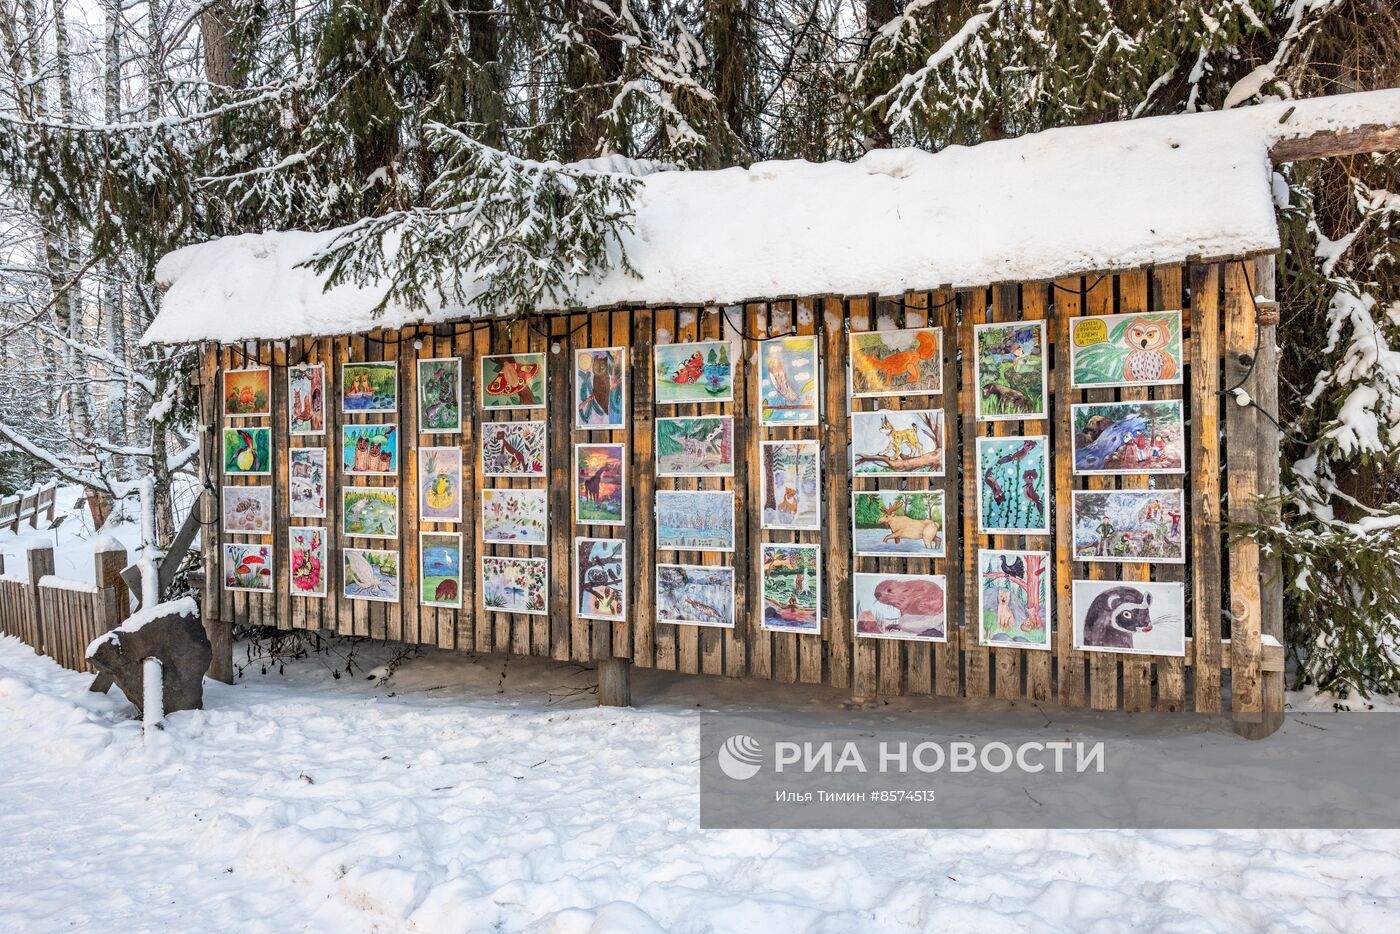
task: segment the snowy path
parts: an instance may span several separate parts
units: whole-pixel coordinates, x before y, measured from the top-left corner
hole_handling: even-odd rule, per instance
[[[408,663],[388,685],[330,677],[320,660],[289,666],[286,677],[253,675],[235,687],[211,686],[208,711],[177,715],[157,749],[145,750],[125,701],[86,693],[87,678],[60,670],[10,638],[0,642],[0,929],[446,931],[840,931],[1005,930],[1010,925],[1055,929],[1385,930],[1400,922],[1400,833],[1313,832],[697,831],[695,700],[643,676],[647,707],[622,711],[593,708],[586,672],[534,661],[503,662],[432,654]],[[705,679],[708,703],[732,703],[739,696],[733,682]],[[815,691],[789,703],[830,703]]]

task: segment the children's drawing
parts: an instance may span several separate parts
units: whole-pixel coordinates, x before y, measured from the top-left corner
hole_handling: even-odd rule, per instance
[[[627,424],[626,399],[626,375],[629,351],[626,347],[575,350],[575,427],[581,430],[621,429]]]
[[[870,573],[854,573],[852,577],[854,621],[856,634],[863,637],[935,642],[947,641],[946,600],[946,580],[944,576]]]
[[[657,476],[678,477],[734,476],[733,416],[706,415],[691,417],[656,418],[656,448]]]
[[[419,520],[430,522],[460,522],[462,518],[463,464],[461,449],[457,447],[427,447],[418,449]]]
[[[418,432],[425,434],[457,433],[461,431],[462,409],[462,371],[460,358],[443,358],[423,359],[417,360],[417,404]]]
[[[878,491],[854,491],[852,497],[853,545],[856,556],[944,557],[945,551],[944,491],[910,491],[882,490]]]
[[[347,363],[342,366],[341,377],[342,411],[348,413],[371,414],[397,412],[398,378],[397,362],[380,362]]]
[[[225,370],[223,374],[224,400],[223,414],[227,417],[249,417],[268,416],[271,412],[270,392],[271,368],[251,368],[249,369]]]
[[[319,364],[288,365],[288,390],[289,434],[293,436],[319,435],[325,432],[325,369]]]
[[[324,527],[298,526],[289,528],[290,581],[289,590],[292,595],[318,597],[326,597],[326,531]]]
[[[481,564],[483,602],[487,610],[505,613],[523,613],[533,615],[547,615],[548,561],[543,558],[523,558],[487,555],[482,557]]]
[[[1111,474],[1184,474],[1185,456],[1183,421],[1183,405],[1181,400],[1072,404],[1074,475]]]
[[[272,532],[272,486],[237,486],[227,485],[222,488],[222,527],[224,532],[236,534],[266,534]]]
[[[222,428],[224,473],[229,475],[262,476],[271,474],[271,429],[267,427]]]
[[[1070,355],[1072,386],[1078,388],[1178,384],[1182,382],[1181,312],[1176,311],[1070,318]]]
[[[819,424],[818,405],[818,361],[816,337],[785,337],[766,340],[759,344],[759,363],[760,423],[767,425],[815,425]]]
[[[975,370],[977,419],[984,421],[1036,419],[1047,417],[1047,373],[1045,353],[1045,326],[1043,321],[1024,321],[1004,324],[985,324],[973,326],[976,345]]]
[[[626,445],[618,443],[575,444],[575,513],[578,524],[624,525],[626,506]]]
[[[730,552],[734,551],[734,493],[727,491],[657,490],[656,495],[656,517],[657,549]]]
[[[656,564],[656,602],[657,622],[733,628],[735,624],[735,576],[733,567],[668,564]]]
[[[1146,562],[1180,564],[1185,562],[1183,526],[1184,504],[1183,489],[1072,491],[1074,556],[1078,560],[1094,562]]]
[[[658,345],[654,347],[655,399],[657,404],[728,402],[733,400],[733,348],[727,340]]]
[[[272,592],[272,548],[267,545],[250,545],[225,543],[223,547],[223,562],[222,567],[225,591]]]
[[[481,357],[481,402],[484,410],[545,408],[546,355],[542,353],[512,354],[489,355]]]
[[[1074,580],[1072,586],[1073,641],[1076,650],[1185,657],[1185,616],[1184,587],[1183,583]]]
[[[1024,437],[980,437],[976,439],[976,472],[978,487],[979,534],[1049,534],[1048,462],[1048,439],[1045,435]]]
[[[548,491],[540,489],[484,489],[482,493],[482,522],[484,542],[498,544],[547,545],[547,525]]]
[[[979,640],[982,645],[1048,650],[1051,646],[1050,553],[1043,551],[1004,551],[981,549],[979,553]]]
[[[914,329],[850,333],[851,393],[852,397],[871,397],[942,394],[942,328]]]
[[[820,580],[820,549],[818,545],[761,543],[761,559],[762,628],[766,630],[820,634],[821,585]]]
[[[399,462],[399,438],[396,423],[364,425],[343,425],[342,430],[342,470],[350,475],[366,475],[397,476]]]
[[[462,534],[456,533],[422,532],[420,536],[420,585],[420,601],[422,605],[458,608],[462,607]]]
[[[489,477],[546,477],[546,423],[542,421],[513,421],[509,422],[485,422],[481,423],[483,475]]]
[[[398,490],[390,488],[343,487],[342,492],[342,512],[345,536],[394,539],[398,537],[399,522]]]
[[[943,409],[925,410],[889,410],[851,413],[853,476],[943,476],[945,472],[945,438]]]
[[[291,448],[289,452],[289,512],[293,518],[324,518],[326,514],[327,480],[327,449],[319,448]]]
[[[815,441],[764,441],[761,448],[762,456],[761,467],[763,487],[761,527],[771,529],[820,529],[820,489],[819,444]]]
[[[575,541],[575,615],[581,618],[621,621],[626,619],[627,592],[626,583],[626,549],[624,540],[577,537]]]
[[[399,602],[400,586],[400,566],[398,552],[390,550],[347,548],[342,549],[343,594],[346,598],[395,603]]]

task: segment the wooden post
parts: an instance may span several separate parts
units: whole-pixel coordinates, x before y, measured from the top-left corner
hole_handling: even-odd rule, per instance
[[[45,546],[29,549],[26,553],[28,568],[34,639],[33,648],[37,654],[45,654],[45,621],[42,614],[39,583],[43,577],[54,574],[55,568],[53,548]]]
[[[617,658],[599,659],[597,668],[599,678],[598,697],[598,706],[631,707],[630,669],[632,663],[627,659]]]

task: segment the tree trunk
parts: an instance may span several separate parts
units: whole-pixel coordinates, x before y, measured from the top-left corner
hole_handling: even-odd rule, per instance
[[[481,126],[481,142],[497,149],[505,148],[504,78],[500,61],[499,36],[496,11],[492,0],[467,0],[467,20],[470,58],[479,71],[479,82],[474,97]]]
[[[569,22],[578,24],[583,37],[583,46],[576,43],[569,45],[567,70],[569,87],[576,96],[569,129],[570,158],[581,160],[602,153],[622,150],[621,128],[610,136],[602,117],[611,104],[613,90],[623,71],[623,47],[614,27],[616,17],[603,12],[589,0],[566,0],[566,12]],[[615,9],[615,3],[608,3],[608,9]]]
[[[865,0],[865,5],[867,36],[867,50],[870,42],[883,26],[892,20],[897,14],[897,0]],[[890,148],[893,144],[892,130],[884,115],[877,111],[870,111],[871,129],[866,142],[867,149]],[[869,105],[871,101],[862,101],[862,105]]]
[[[200,29],[204,52],[205,75],[208,82],[217,88],[231,89],[236,87],[232,34],[235,15],[232,0],[216,0],[201,13]]]

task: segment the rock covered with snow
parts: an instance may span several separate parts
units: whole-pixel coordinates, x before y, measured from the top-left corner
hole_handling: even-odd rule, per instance
[[[1196,114],[1061,129],[933,153],[907,149],[875,151],[852,163],[767,162],[716,171],[655,172],[642,179],[635,201],[635,230],[622,238],[638,278],[615,266],[573,290],[581,308],[623,304],[727,304],[786,295],[887,294],[942,286],[971,287],[1254,252],[1278,249],[1269,149],[1278,141],[1367,125],[1400,123],[1400,88]],[[383,290],[347,284],[325,291],[323,277],[300,264],[328,244],[337,234],[288,231],[227,237],[176,251],[161,259],[156,276],[167,289],[161,312],[142,340],[148,344],[343,334],[465,316],[456,305],[414,309],[392,303],[378,319],[372,314]]]
[[[212,658],[212,649],[199,617],[197,605],[192,598],[186,597],[145,608],[127,619],[120,627],[95,639],[87,648],[86,659],[97,668],[110,676],[128,699],[139,709],[143,708],[144,660],[151,657],[160,658],[163,673],[162,686],[163,707],[166,714],[181,710],[200,709],[203,705],[203,678]]]

